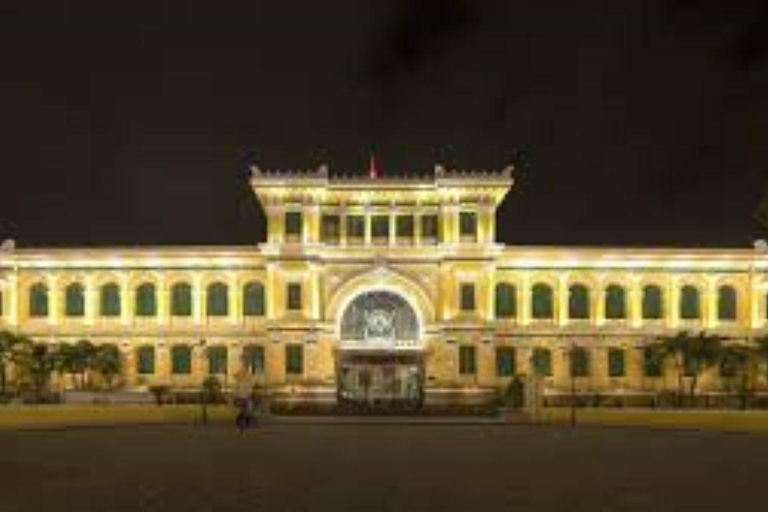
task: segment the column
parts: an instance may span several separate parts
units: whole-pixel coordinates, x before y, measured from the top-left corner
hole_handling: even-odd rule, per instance
[[[365,245],[370,245],[372,236],[371,231],[371,214],[370,207],[366,206],[363,212],[365,228],[364,237],[364,241]]]
[[[311,318],[314,320],[321,320],[321,301],[320,286],[321,282],[320,277],[320,270],[316,265],[312,265],[310,272],[311,280],[310,286],[311,306]]]
[[[717,309],[717,291],[715,288],[714,280],[708,280],[705,290],[703,292],[704,298],[702,306],[704,310],[702,313],[703,324],[705,328],[710,328],[718,326]]]
[[[485,273],[485,279],[477,279],[481,286],[485,286],[485,298],[481,306],[484,307],[484,313],[483,317],[488,321],[493,321],[495,318],[495,285],[496,281],[495,276],[495,267],[489,265],[488,272]]]
[[[591,295],[592,296],[593,304],[592,318],[596,325],[600,326],[605,323],[605,295],[606,297],[604,283],[600,283]]]
[[[744,302],[745,303],[743,320],[747,328],[756,328],[759,324],[759,296],[755,287],[752,272],[750,272],[749,279],[745,287]]]
[[[129,324],[132,317],[134,304],[133,297],[133,290],[130,288],[131,284],[128,273],[123,273],[120,278],[121,324],[125,326]]]
[[[550,345],[552,362],[552,371],[554,386],[562,390],[569,387],[570,383],[570,375],[569,370],[570,368],[568,351],[570,347],[566,344]]]
[[[132,387],[136,380],[137,374],[135,349],[132,346],[130,342],[124,342],[119,345],[119,349],[123,364],[121,374],[128,386]]]
[[[391,206],[388,213],[389,222],[388,245],[391,246],[395,244],[396,236],[396,222],[397,218],[396,214],[396,210],[394,206]]]
[[[629,389],[642,389],[643,375],[644,349],[641,344],[633,345],[626,347],[626,370]]]
[[[170,352],[170,347],[169,343],[164,341],[164,342],[154,342],[155,354],[155,369],[154,382],[160,384],[166,384],[170,382],[171,373]]]
[[[274,244],[278,244],[284,242],[284,206],[276,203],[272,203],[267,205],[266,206],[265,211],[267,219],[267,238],[269,243]]]
[[[609,377],[608,374],[608,347],[602,344],[597,345],[597,340],[592,339],[586,343],[590,347],[585,347],[588,351],[590,359],[590,380],[593,386],[599,389],[604,389],[608,388]]]
[[[419,212],[421,211],[421,205],[417,203],[417,206],[413,212],[414,232],[414,244],[418,246],[422,245],[422,231],[421,220],[422,216]]]
[[[529,274],[524,274],[520,282],[520,287],[518,307],[521,315],[521,323],[525,326],[530,324],[531,318],[531,278]]]
[[[192,290],[192,313],[195,325],[202,325],[204,317],[204,294],[202,288],[202,275],[196,274],[193,279]]]
[[[9,276],[8,282],[9,284],[6,288],[6,294],[7,314],[6,318],[10,325],[17,326],[19,323],[19,287],[17,274],[15,272]]]
[[[557,285],[553,291],[556,294],[553,301],[556,308],[555,314],[556,316],[558,325],[564,326],[568,324],[568,306],[569,294],[567,276],[563,275],[559,275]]]
[[[664,311],[666,312],[667,322],[667,327],[672,328],[677,328],[679,324],[679,278],[673,277],[668,283],[666,292],[664,295],[665,302],[664,307]]]
[[[233,274],[229,277],[228,286],[228,319],[231,324],[240,324],[242,321],[242,305],[241,303],[242,293],[240,293],[240,288],[241,284],[238,279],[237,275]]]
[[[344,246],[348,245],[347,234],[347,213],[346,204],[342,204],[341,209],[339,213],[340,222],[339,233],[339,241],[340,245]]]
[[[482,244],[490,244],[494,242],[494,228],[495,218],[494,205],[491,199],[486,199],[480,202],[478,210],[478,241]]]
[[[276,315],[275,307],[276,295],[275,265],[272,261],[267,264],[267,271],[266,282],[264,283],[265,289],[265,297],[266,301],[265,306],[265,313],[266,319],[274,319]]]
[[[165,326],[170,323],[170,295],[165,276],[161,276],[157,283],[157,287],[156,291],[157,295],[157,301],[158,325]]]
[[[629,313],[632,326],[638,328],[642,325],[642,291],[640,286],[639,279],[633,279],[628,291],[629,297]]]
[[[49,302],[48,321],[50,325],[58,325],[60,320],[60,314],[61,292],[59,288],[59,280],[57,276],[51,275],[48,279],[48,298]]]
[[[95,276],[91,275],[87,275],[85,278],[84,294],[85,294],[84,300],[85,302],[84,306],[85,320],[86,325],[90,326],[94,325],[94,322],[98,306],[98,290],[95,284]]]

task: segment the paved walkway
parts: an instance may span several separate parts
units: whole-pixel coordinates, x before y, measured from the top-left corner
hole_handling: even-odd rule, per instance
[[[768,436],[670,431],[447,424],[426,428],[416,425],[316,425],[305,428],[268,424],[241,437],[234,428],[221,426],[198,428],[186,426],[0,432],[0,508],[3,512],[92,510],[125,511],[316,511],[407,511],[612,510],[747,510],[764,503],[764,482],[768,469]]]

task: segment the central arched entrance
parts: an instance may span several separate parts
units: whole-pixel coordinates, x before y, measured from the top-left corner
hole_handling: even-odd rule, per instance
[[[416,311],[404,297],[390,290],[373,290],[358,294],[343,310],[339,323],[339,340],[336,360],[338,389],[338,398],[340,403],[352,406],[392,408],[417,407],[423,402],[424,372],[422,323]]]

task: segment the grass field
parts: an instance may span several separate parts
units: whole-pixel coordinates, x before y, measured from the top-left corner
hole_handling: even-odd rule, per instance
[[[603,408],[580,408],[576,410],[576,424],[595,426],[614,426],[637,427],[666,428],[683,428],[724,431],[768,433],[768,411],[695,410],[684,410],[615,409]],[[542,422],[562,424],[570,423],[571,408],[542,408],[539,418]]]
[[[9,406],[0,406],[0,429],[50,428],[55,427],[142,424],[190,424],[201,421],[203,409],[198,405],[35,405],[11,405]],[[208,419],[213,422],[232,421],[236,413],[232,407],[222,406],[208,406]]]

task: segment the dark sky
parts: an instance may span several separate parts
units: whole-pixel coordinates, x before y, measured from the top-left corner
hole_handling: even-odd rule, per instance
[[[0,90],[0,236],[16,238],[18,246],[251,244],[263,239],[263,219],[249,189],[243,162],[250,150],[263,168],[310,168],[322,161],[345,171],[363,171],[372,147],[386,172],[429,171],[437,160],[462,168],[501,168],[514,157],[525,162],[517,174],[518,184],[499,212],[499,239],[510,244],[698,246],[750,246],[754,233],[752,214],[768,164],[768,1],[559,2],[565,9],[540,1],[524,3],[497,0],[309,1],[252,1],[237,9],[232,2],[179,2],[173,7],[101,0],[73,2],[19,1],[14,11],[3,14]]]

